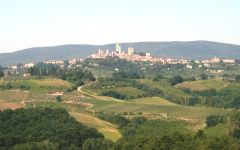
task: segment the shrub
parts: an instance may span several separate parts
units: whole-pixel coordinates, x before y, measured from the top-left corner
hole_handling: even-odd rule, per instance
[[[0,86],[1,89],[10,89],[14,86],[10,85],[12,84],[8,82],[8,83],[1,85]]]
[[[234,113],[230,115],[230,124],[229,135],[230,135],[239,139],[240,139],[240,112],[236,112],[238,111],[234,112]]]
[[[199,103],[200,102],[199,98],[195,97],[191,97],[188,102],[189,107],[190,106],[193,106]]]
[[[211,115],[207,117],[206,121],[207,127],[213,127],[220,123],[224,123],[224,117],[220,115]]]
[[[171,85],[177,85],[175,84],[182,83],[183,82],[183,78],[179,75],[177,75],[173,77],[169,80]]]
[[[56,100],[57,102],[61,102],[62,100],[61,96],[56,96]]]
[[[203,80],[206,80],[208,77],[208,75],[204,74],[200,74],[200,78]]]
[[[240,75],[238,75],[235,77],[235,81],[239,83],[240,83]]]
[[[111,91],[105,91],[101,93],[101,95],[106,96],[108,96],[113,97],[119,99],[123,99],[121,100],[128,98],[126,96],[115,91],[109,90]]]
[[[112,141],[108,140],[106,140],[102,138],[97,139],[91,138],[92,139],[88,139],[83,143],[82,150],[111,150],[113,149],[113,145],[114,145]]]
[[[29,90],[30,88],[30,86],[28,85],[22,84],[18,87],[21,89],[25,90]]]
[[[160,74],[158,75],[152,79],[154,80],[152,81],[161,81],[159,80],[164,79],[164,76]]]

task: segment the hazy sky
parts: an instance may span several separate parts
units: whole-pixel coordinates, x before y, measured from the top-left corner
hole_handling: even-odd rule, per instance
[[[8,52],[18,50],[25,48],[40,46],[47,46],[63,44],[100,44],[120,42],[151,41],[173,41],[208,40],[240,44],[240,0],[0,0],[0,52]]]

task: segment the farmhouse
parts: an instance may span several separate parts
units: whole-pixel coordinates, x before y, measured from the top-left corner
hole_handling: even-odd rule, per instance
[[[30,77],[32,75],[29,73],[24,73],[23,76],[25,78]]]

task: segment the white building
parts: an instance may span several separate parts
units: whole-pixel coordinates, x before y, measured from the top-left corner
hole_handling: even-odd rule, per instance
[[[130,55],[134,54],[134,49],[131,47],[129,47],[128,50],[128,55]]]
[[[69,64],[76,64],[77,63],[77,59],[71,59],[70,61],[69,59]]]
[[[151,54],[150,53],[146,53],[146,57],[151,57]]]
[[[106,50],[106,54],[109,55],[109,50]]]
[[[46,64],[52,64],[63,65],[64,63],[64,61],[62,60],[51,60],[43,62]]]
[[[212,63],[217,63],[221,61],[221,59],[216,57],[215,57],[209,61]]]
[[[190,65],[186,65],[187,70],[188,69],[192,69],[193,67]]]
[[[29,68],[34,67],[35,64],[33,63],[27,63],[29,64],[24,64],[24,68]]]
[[[121,47],[117,42],[116,47],[116,52],[120,54],[121,54]]]
[[[25,78],[30,77],[32,75],[28,73],[24,73],[23,76]]]
[[[16,70],[18,67],[17,65],[10,65],[10,69]]]
[[[206,63],[202,64],[206,67],[210,67],[210,64]]]
[[[223,59],[222,61],[225,63],[235,63],[235,60],[233,59]]]

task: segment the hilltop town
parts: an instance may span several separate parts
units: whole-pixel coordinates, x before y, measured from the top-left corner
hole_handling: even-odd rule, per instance
[[[192,69],[193,67],[190,63],[193,61],[196,65],[197,63],[199,68],[204,67],[211,67],[211,65],[222,62],[222,63],[231,64],[235,64],[236,60],[235,59],[225,58],[219,58],[215,57],[211,59],[204,60],[192,60],[186,59],[182,58],[182,59],[167,58],[157,57],[150,54],[152,53],[143,53],[135,52],[135,50],[133,47],[129,47],[127,50],[123,50],[120,44],[117,43],[115,49],[111,50],[103,50],[99,49],[97,53],[91,55],[86,58],[79,59],[61,60],[47,60],[43,62],[34,62],[23,64],[13,64],[9,66],[4,69],[4,74],[19,74],[23,73],[29,68],[34,67],[35,64],[40,63],[56,65],[58,65],[63,68],[64,64],[69,66],[67,67],[70,67],[79,63],[84,62],[84,60],[88,58],[97,59],[104,59],[112,57],[114,57],[127,60],[127,61],[136,62],[143,62],[158,63],[163,65],[172,64],[172,65],[176,64],[180,64],[184,65],[188,69]],[[214,72],[219,73],[223,72],[223,70],[217,70],[211,71],[210,69],[210,72]]]

